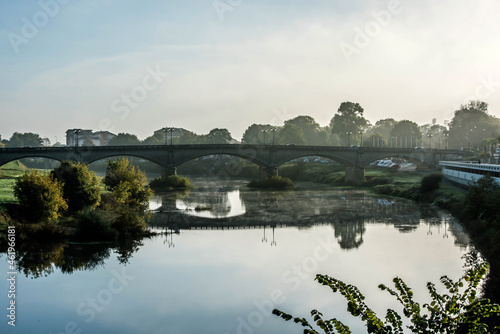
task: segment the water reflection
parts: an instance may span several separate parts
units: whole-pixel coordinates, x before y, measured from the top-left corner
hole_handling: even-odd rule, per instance
[[[144,243],[136,240],[130,240],[115,245],[103,243],[95,244],[79,244],[62,242],[52,243],[40,243],[36,242],[24,243],[18,243],[16,250],[16,268],[18,272],[23,273],[26,277],[35,278],[46,277],[54,272],[58,269],[65,274],[71,274],[76,271],[84,271],[93,270],[104,265],[107,260],[114,251],[117,256],[118,261],[123,264],[127,263],[131,257],[139,248]]]

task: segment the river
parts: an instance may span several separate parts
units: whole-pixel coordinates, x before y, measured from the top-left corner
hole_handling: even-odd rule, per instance
[[[100,245],[63,244],[31,249],[18,255],[16,282],[16,327],[9,326],[5,314],[0,325],[1,333],[275,333],[302,333],[302,326],[286,322],[271,314],[273,307],[309,319],[310,310],[317,308],[328,318],[335,317],[347,324],[354,333],[366,332],[363,323],[346,312],[346,302],[342,297],[314,281],[315,273],[326,274],[357,286],[366,297],[366,303],[383,318],[388,307],[400,310],[393,297],[377,288],[380,283],[390,285],[394,276],[401,276],[413,290],[416,301],[428,302],[426,283],[431,280],[440,288],[439,279],[443,274],[457,280],[463,272],[463,256],[469,249],[467,236],[449,214],[410,202],[377,196],[362,190],[345,190],[300,183],[293,191],[260,191],[248,189],[242,181],[208,181],[196,179],[192,182],[197,188],[187,192],[155,195],[150,204],[155,213],[150,221],[151,229],[163,233],[137,244],[130,244],[117,248]],[[3,313],[7,314],[9,283],[4,278],[0,284]],[[6,276],[9,271],[5,253],[1,255],[0,270]]]

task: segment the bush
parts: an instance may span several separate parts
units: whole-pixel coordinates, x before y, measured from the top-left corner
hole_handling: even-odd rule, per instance
[[[432,173],[427,175],[426,175],[422,178],[420,187],[420,191],[423,193],[428,193],[433,191],[439,189],[439,185],[442,179],[443,175],[440,173]]]
[[[154,190],[159,190],[180,189],[184,189],[193,188],[188,178],[176,175],[171,175],[166,178],[156,178],[150,181],[149,186]]]
[[[267,178],[264,180],[258,181],[252,180],[248,185],[249,187],[258,188],[290,188],[294,187],[294,186],[293,182],[289,179],[284,177],[278,176],[272,176],[271,178]]]
[[[62,212],[69,208],[63,197],[63,189],[61,184],[50,175],[44,175],[34,169],[26,172],[23,177],[17,180],[14,186],[14,195],[19,199],[20,213],[29,223],[37,223],[54,221],[61,216]]]
[[[498,204],[500,201],[500,185],[497,184],[494,178],[489,175],[486,175],[469,185],[468,192],[466,196],[464,212],[467,217],[473,219],[480,219],[490,223],[496,221],[500,215],[500,207]]]
[[[439,294],[435,284],[428,282],[427,287],[433,302],[421,305],[413,300],[413,292],[401,278],[397,277],[393,279],[395,289],[379,284],[379,289],[387,291],[402,304],[404,315],[412,325],[407,326],[412,333],[492,333],[497,332],[489,322],[498,320],[500,313],[500,305],[492,303],[487,298],[477,298],[477,288],[486,275],[489,268],[488,264],[472,253],[468,260],[468,269],[456,283],[446,276],[442,276],[440,280],[447,290],[445,294]],[[316,275],[316,282],[328,287],[335,293],[340,293],[348,302],[347,310],[354,316],[365,322],[368,333],[403,333],[403,323],[401,315],[392,309],[388,309],[384,320],[378,317],[374,311],[365,304],[364,297],[358,288],[326,275]],[[336,318],[324,319],[323,314],[315,310],[311,311],[311,317],[315,320],[311,324],[304,318],[294,317],[275,308],[272,313],[287,321],[291,320],[302,325],[305,333],[320,333],[313,328],[314,323],[326,334],[343,333],[351,333],[349,328]],[[427,312],[422,314],[423,309]]]
[[[149,208],[149,200],[152,194],[151,190],[147,185],[147,179],[145,174],[141,171],[132,166],[126,158],[121,159],[108,161],[107,171],[103,181],[106,186],[107,190],[111,191],[114,195],[116,200],[120,203],[124,204],[130,208],[139,212],[143,212]]]
[[[52,175],[60,182],[63,184],[63,195],[68,205],[68,213],[73,214],[85,208],[94,208],[99,204],[101,191],[100,188],[100,182],[94,173],[88,170],[87,165],[80,163],[76,163],[68,161],[63,161],[59,166],[52,171]]]

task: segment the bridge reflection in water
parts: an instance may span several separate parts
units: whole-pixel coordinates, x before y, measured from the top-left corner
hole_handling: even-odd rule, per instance
[[[469,242],[465,233],[454,223],[450,223],[451,217],[431,207],[421,207],[408,202],[368,195],[363,191],[317,191],[299,190],[282,192],[278,191],[257,191],[232,189],[193,191],[184,193],[155,195],[153,208],[155,212],[150,222],[152,228],[166,231],[171,242],[174,232],[180,233],[184,230],[222,230],[245,229],[263,229],[262,241],[267,242],[269,238],[269,228],[273,231],[273,247],[279,237],[279,229],[293,227],[304,229],[322,225],[332,226],[335,237],[342,249],[358,249],[363,243],[368,224],[385,224],[393,227],[401,233],[409,233],[416,230],[423,224],[440,234],[454,236],[456,245],[466,248]]]

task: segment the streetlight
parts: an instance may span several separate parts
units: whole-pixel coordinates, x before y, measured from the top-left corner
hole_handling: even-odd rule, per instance
[[[261,130],[264,134],[264,147],[266,144],[266,131],[267,133],[268,129],[263,129]]]
[[[361,136],[361,140],[360,147],[363,147],[363,133],[365,132],[361,131],[359,133]]]
[[[432,134],[428,134],[427,136],[429,137],[429,149],[432,149],[432,141],[431,143]]]
[[[168,132],[170,132],[171,142],[170,144],[171,146],[173,141],[172,134],[175,129],[174,127],[166,127],[162,129],[165,133],[165,145],[167,145],[168,141],[167,142],[168,138]]]
[[[273,136],[273,140],[272,144],[274,147],[275,143],[275,135],[276,129],[277,128],[273,127],[271,129]]]
[[[445,136],[444,141],[445,149],[449,148],[448,147],[448,139],[449,133],[447,132],[445,133],[443,133],[444,138]]]
[[[348,131],[349,132],[346,132],[347,137],[348,135],[348,146],[350,146],[350,136],[352,135],[352,131]]]
[[[73,134],[77,136],[76,137],[75,147],[78,147],[78,139],[79,141],[78,134],[83,130],[81,129],[73,129]]]

